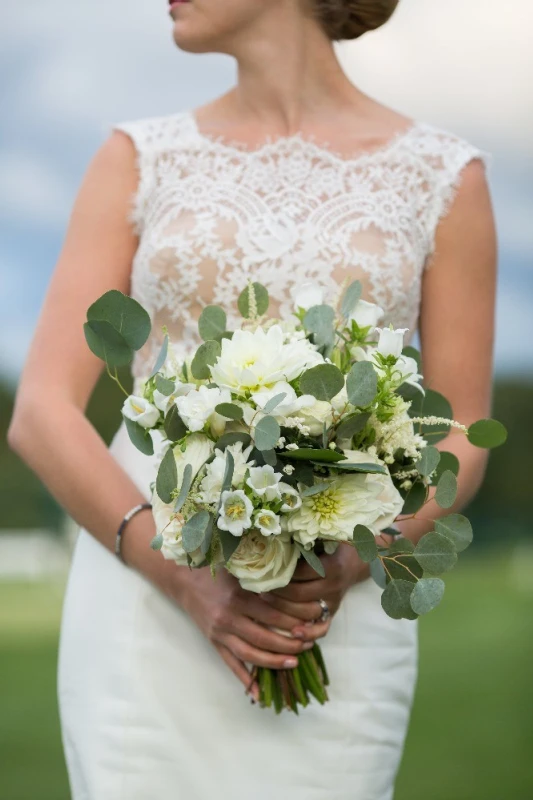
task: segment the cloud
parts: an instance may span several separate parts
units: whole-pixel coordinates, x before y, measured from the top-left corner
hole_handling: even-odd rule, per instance
[[[23,220],[27,226],[59,226],[64,222],[72,202],[72,188],[69,180],[61,174],[59,166],[53,164],[40,154],[16,149],[12,150],[4,149],[0,154],[0,218],[7,220]]]

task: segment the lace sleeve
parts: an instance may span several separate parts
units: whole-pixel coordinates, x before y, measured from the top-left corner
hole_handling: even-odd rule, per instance
[[[111,130],[119,130],[126,134],[133,142],[136,152],[136,163],[138,174],[138,183],[130,201],[130,209],[128,215],[128,220],[132,225],[136,234],[140,237],[143,231],[146,217],[146,204],[153,178],[152,151],[148,144],[145,120],[127,121],[111,124]]]
[[[436,237],[439,225],[449,212],[460,188],[465,168],[473,161],[480,160],[488,172],[492,162],[492,155],[465,140],[456,137],[442,135],[438,157],[433,160],[433,174],[432,189],[429,194],[425,217],[425,223],[428,244],[426,268],[432,263],[435,252]]]

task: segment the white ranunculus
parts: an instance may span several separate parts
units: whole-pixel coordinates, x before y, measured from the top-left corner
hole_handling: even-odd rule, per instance
[[[376,304],[360,299],[356,305],[350,317],[350,320],[354,320],[360,328],[372,327],[373,328],[377,326],[384,313],[383,309]]]
[[[402,511],[404,500],[395,486],[388,471],[387,474],[366,474],[366,485],[375,492],[379,505],[379,511],[375,518],[365,523],[377,536],[384,529],[392,525]],[[382,460],[363,451],[344,450],[344,454],[350,463],[368,463],[385,464]]]
[[[260,509],[254,516],[254,524],[263,536],[278,535],[281,533],[280,517],[270,510],[266,509]]]
[[[228,563],[227,568],[234,576],[238,578],[241,585],[246,591],[261,592],[269,592],[288,585],[294,573],[299,556],[299,551],[292,541],[290,535],[283,533],[279,535],[266,537],[262,535],[257,531],[251,531],[243,538],[234,554]]]
[[[301,497],[298,491],[290,485],[284,482],[279,482],[279,488],[281,495],[282,503],[281,510],[283,513],[287,513],[295,511],[301,507],[302,503]]]
[[[314,402],[312,406],[303,408],[291,417],[297,419],[302,423],[309,428],[309,432],[311,436],[318,436],[322,434],[325,423],[328,428],[332,424],[333,410],[331,403],[324,401],[317,400],[313,398]]]
[[[220,497],[224,477],[226,468],[226,453],[230,452],[234,460],[234,470],[232,480],[232,487],[235,488],[242,486],[247,468],[255,466],[255,460],[248,461],[253,448],[252,444],[244,450],[242,442],[237,442],[236,444],[228,446],[224,452],[215,448],[215,458],[206,466],[206,473],[200,485],[201,497],[203,502],[212,503],[217,502]]]
[[[285,381],[279,381],[271,388],[262,388],[260,391],[252,393],[251,398],[259,409],[263,410],[267,403],[273,398],[281,394],[285,394],[285,396],[269,415],[277,418],[283,418],[293,414],[303,408],[311,406],[315,403],[315,398],[310,395],[303,395],[298,397],[293,387]]]
[[[154,427],[157,422],[160,418],[160,413],[157,407],[142,397],[134,395],[130,395],[124,402],[122,410],[122,415],[137,423],[141,426],[146,429]]]
[[[180,416],[184,423],[190,431],[195,432],[202,430],[210,418],[216,413],[215,408],[218,404],[226,402],[231,402],[231,396],[229,391],[223,390],[216,388],[207,388],[204,384],[197,389],[186,394],[175,398],[175,403]]]
[[[298,377],[307,369],[323,362],[323,358],[312,344],[306,339],[286,343],[284,334],[280,325],[274,325],[267,330],[258,327],[255,331],[236,330],[231,339],[223,339],[221,345],[221,353],[211,371],[212,379],[218,386],[235,391],[258,391],[263,387],[271,388],[280,381],[291,381]]]
[[[324,289],[316,283],[312,282],[305,282],[292,289],[291,294],[294,304],[294,308],[297,312],[300,308],[306,310],[316,305],[320,305],[324,303]]]
[[[395,330],[391,328],[376,328],[376,330],[379,334],[379,340],[376,349],[380,354],[386,357],[391,356],[398,358],[401,356],[404,344],[404,336],[408,329],[397,329]]]
[[[228,531],[233,535],[239,537],[243,535],[244,531],[250,528],[252,524],[251,516],[253,511],[253,506],[251,502],[242,490],[235,490],[231,491],[223,491],[221,498],[221,507],[217,524],[220,529]]]
[[[422,374],[418,373],[418,365],[416,360],[409,356],[401,355],[398,359],[395,366],[395,371],[400,372],[400,380],[413,386],[419,390],[424,394],[424,390],[420,383],[423,377]]]
[[[249,471],[249,476],[246,483],[252,490],[256,496],[260,497],[267,501],[271,501],[276,499],[280,499],[281,496],[279,488],[279,484],[283,477],[281,473],[276,473],[273,467],[269,465],[265,465],[260,467],[252,467]]]
[[[163,541],[161,552],[165,559],[175,561],[176,565],[187,566],[188,562],[186,553],[183,548],[182,537],[182,531],[184,523],[184,519],[182,515],[173,513],[173,504],[165,504],[154,491],[152,499],[152,511],[155,523],[157,533],[162,535]],[[199,547],[197,550],[190,554],[193,564],[200,564],[204,558]]]

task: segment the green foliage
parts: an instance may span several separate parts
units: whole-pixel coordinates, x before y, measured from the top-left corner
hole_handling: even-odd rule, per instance
[[[243,446],[243,449],[247,447],[251,444],[251,437],[248,433],[234,432],[224,433],[218,440],[216,446],[218,450],[224,451],[229,446],[241,442]]]
[[[348,320],[360,299],[362,294],[362,283],[357,280],[348,286],[344,294],[341,305],[341,314],[345,320]]]
[[[329,401],[339,393],[344,386],[344,378],[342,373],[337,367],[332,364],[321,364],[310,369],[303,373],[300,379],[300,389],[302,393],[311,395],[320,401]]]
[[[240,537],[233,536],[229,531],[221,530],[217,529],[217,534],[219,537],[222,549],[224,560],[227,563],[231,558],[237,549],[241,541]]]
[[[367,361],[361,361],[355,363],[352,367],[346,379],[346,385],[349,402],[354,406],[365,407],[371,404],[376,397],[378,385],[378,376],[371,362]]]
[[[161,349],[157,358],[153,369],[149,377],[154,377],[159,371],[163,366],[166,360],[168,353],[169,338],[168,335],[165,335],[162,345]]]
[[[178,480],[176,463],[174,453],[172,447],[169,447],[166,452],[160,464],[156,480],[156,490],[158,495],[163,502],[167,504],[171,502],[172,498],[172,494],[176,489]]]
[[[221,352],[221,344],[217,341],[211,340],[203,343],[198,349],[191,363],[191,372],[193,377],[197,380],[206,380],[210,378],[210,369],[216,362]]]
[[[224,475],[221,490],[223,492],[231,490],[232,484],[235,464],[233,456],[231,452],[228,449],[226,452],[226,463]]]
[[[504,425],[499,421],[492,419],[480,420],[471,425],[468,431],[468,438],[472,445],[482,448],[491,449],[503,445],[507,439],[507,431]]]
[[[200,548],[209,530],[213,523],[213,519],[210,513],[206,510],[202,510],[193,515],[184,525],[182,531],[182,538],[183,548],[186,553],[191,553]]]
[[[238,421],[243,418],[243,409],[239,406],[235,404],[231,403],[222,403],[215,406],[215,411],[222,416],[228,419]]]
[[[182,484],[174,506],[174,512],[180,512],[186,500],[192,484],[193,476],[192,464],[188,463],[185,466],[183,475]]]
[[[454,505],[457,495],[457,479],[454,473],[448,470],[442,474],[437,485],[435,496],[435,500],[441,508],[447,509]]]
[[[285,398],[286,396],[286,392],[283,392],[276,395],[269,400],[265,405],[263,409],[264,413],[268,414],[272,413]]]
[[[267,289],[261,284],[254,281],[252,285],[255,296],[255,300],[258,316],[266,315],[269,305],[269,295]],[[251,314],[250,309],[250,287],[247,286],[241,293],[238,299],[238,307],[239,311],[244,318],[250,318]]]
[[[440,451],[440,459],[434,478],[434,482],[438,483],[443,473],[448,470],[452,472],[457,476],[459,475],[459,471],[460,465],[458,457],[453,453],[446,451]]]
[[[121,334],[117,332],[108,321],[92,320],[84,323],[84,330],[86,341],[90,349],[97,357],[106,362],[110,368],[120,367],[129,364],[133,357],[134,352],[129,346]]]
[[[334,326],[335,318],[335,313],[332,307],[328,305],[318,305],[310,308],[306,313],[303,320],[304,327],[307,333],[312,335],[313,342],[321,351],[330,349],[334,343],[335,335],[335,330]]]
[[[429,477],[439,465],[440,459],[440,453],[438,449],[429,445],[422,450],[422,458],[416,463],[416,467],[421,475],[425,477]]]
[[[205,307],[199,317],[198,326],[200,336],[204,342],[211,340],[219,340],[226,331],[227,321],[227,317],[226,313],[221,307],[214,305],[210,305]]]
[[[254,437],[255,445],[259,451],[264,451],[272,450],[279,440],[281,433],[279,424],[275,418],[270,416],[266,416],[261,418],[255,427]]]
[[[353,535],[353,543],[361,560],[366,563],[372,562],[378,555],[378,549],[373,532],[364,525],[357,525],[354,530]]]
[[[298,548],[301,554],[306,561],[314,570],[320,577],[325,578],[326,574],[324,566],[320,559],[313,550],[307,550],[299,544]]]
[[[336,430],[336,437],[338,440],[351,439],[355,434],[360,432],[364,429],[371,415],[369,412],[364,412],[345,418],[339,425]]]
[[[413,610],[416,614],[421,615],[428,613],[437,607],[443,598],[445,587],[444,582],[439,578],[422,578],[415,585],[410,598],[411,605]]]
[[[410,600],[413,589],[413,584],[405,580],[400,579],[396,579],[389,582],[381,597],[381,604],[386,614],[394,619],[416,619],[417,615],[412,609]]]
[[[150,548],[155,551],[160,551],[164,542],[162,533],[157,533],[153,538],[150,543]]]
[[[330,488],[330,484],[326,483],[319,483],[309,487],[305,489],[301,492],[301,497],[304,498],[314,496],[323,492]]]
[[[178,412],[177,406],[172,405],[165,417],[164,422],[164,430],[167,437],[171,442],[176,442],[183,438],[187,432],[187,429]]]
[[[440,393],[430,389],[426,389],[425,396],[418,392],[412,403],[409,413],[412,417],[433,416],[449,419],[453,419],[453,411],[451,406],[447,399]],[[429,425],[423,424],[420,428],[422,434],[433,444],[438,442],[447,437],[451,426],[445,424]]]
[[[343,471],[347,471],[371,474],[387,474],[388,472],[387,468],[383,465],[371,462],[367,463],[359,462],[361,463],[352,463],[347,460],[343,460],[335,463],[335,468]]]
[[[427,487],[420,481],[415,481],[413,485],[407,492],[401,491],[401,493],[404,497],[404,505],[401,513],[408,516],[413,515],[422,508],[426,501],[428,493]]]
[[[435,521],[435,531],[445,536],[452,542],[457,553],[464,551],[473,542],[473,533],[472,526],[468,518],[460,514],[454,514],[441,518]]]
[[[110,324],[123,338],[131,349],[136,351],[143,347],[151,333],[151,322],[148,313],[137,301],[116,290],[110,290],[103,295],[88,308],[87,313],[87,321],[104,321]]]
[[[123,417],[129,437],[132,443],[142,454],[150,456],[154,454],[154,445],[149,431],[134,421],[126,417]]]
[[[158,391],[165,396],[169,397],[174,391],[176,387],[174,381],[170,379],[166,378],[159,374],[155,374],[155,386]]]
[[[299,448],[298,450],[284,451],[279,454],[282,458],[289,458],[292,460],[300,461],[301,460],[306,461],[319,462],[323,464],[332,463],[336,463],[347,459],[343,454],[331,449],[311,448]]]
[[[432,575],[438,575],[446,572],[453,568],[457,561],[457,554],[453,543],[445,536],[439,533],[431,532],[421,538],[415,549],[415,557],[418,562],[424,571]]]

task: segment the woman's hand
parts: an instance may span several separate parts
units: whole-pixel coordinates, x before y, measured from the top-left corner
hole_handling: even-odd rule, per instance
[[[369,576],[368,565],[362,562],[354,548],[342,543],[334,554],[320,556],[327,575],[322,579],[305,561],[301,560],[289,585],[260,596],[273,608],[280,612],[299,619],[298,624],[292,628],[292,636],[311,643],[327,634],[331,623],[331,619],[337,611],[344,596],[350,587]],[[331,613],[330,619],[324,622],[318,622],[323,611],[318,601],[322,599],[326,602]]]

